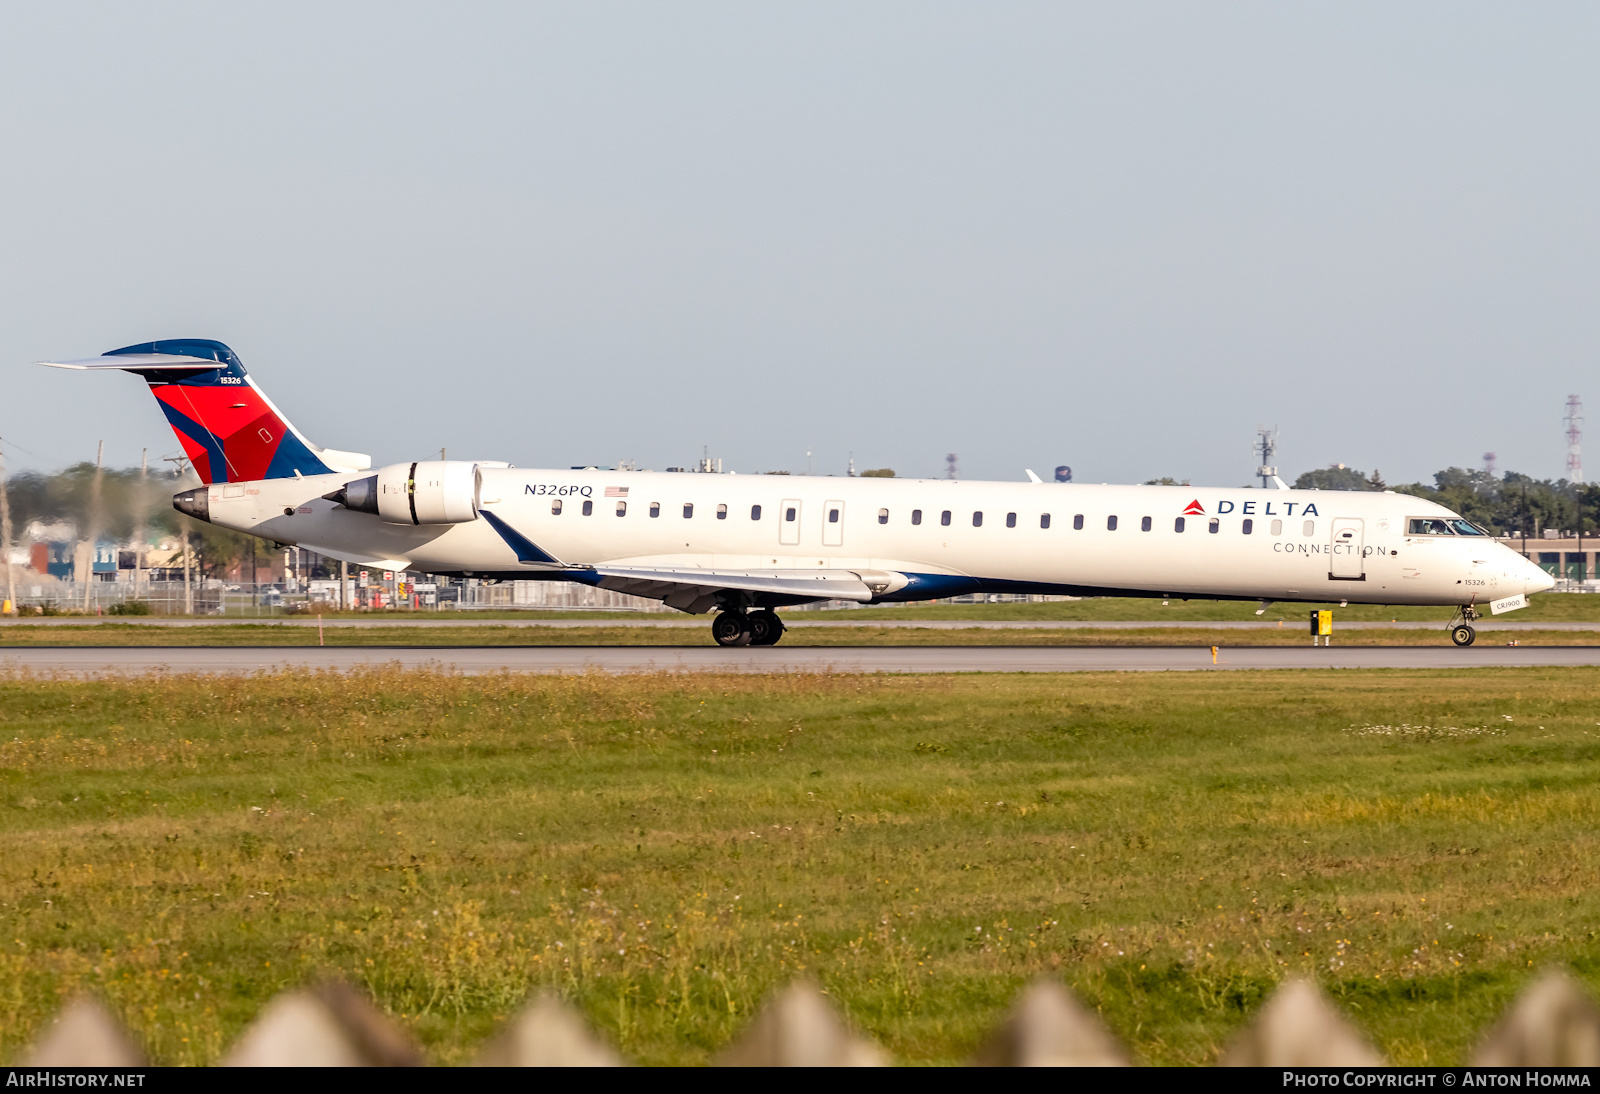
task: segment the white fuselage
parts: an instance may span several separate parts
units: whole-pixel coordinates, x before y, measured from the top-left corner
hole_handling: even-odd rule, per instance
[[[786,476],[482,468],[476,503],[558,562],[527,563],[486,518],[448,525],[399,526],[321,498],[353,477],[347,474],[212,485],[208,493],[212,522],[363,564],[500,578],[568,579],[579,569],[603,564],[714,570],[844,570],[897,575],[880,600],[918,599],[985,590],[1402,604],[1475,605],[1552,587],[1548,574],[1488,536],[1407,534],[1413,517],[1459,519],[1442,507],[1412,496],[1388,493]]]

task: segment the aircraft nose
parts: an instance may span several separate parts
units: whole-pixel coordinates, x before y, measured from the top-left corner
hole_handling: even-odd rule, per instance
[[[1556,585],[1556,578],[1551,574],[1529,560],[1524,560],[1523,564],[1525,573],[1524,581],[1526,594],[1532,594],[1550,590]]]

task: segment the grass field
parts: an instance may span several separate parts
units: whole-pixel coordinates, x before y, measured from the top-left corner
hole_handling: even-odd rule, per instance
[[[1110,597],[1040,603],[1000,604],[923,604],[846,610],[850,619],[1025,620],[1154,621],[1170,620],[1213,621],[1285,620],[1285,626],[1306,626],[1310,609],[1333,609],[1337,623],[1352,623],[1383,620],[1436,621],[1442,628],[1452,615],[1451,607],[1395,607],[1379,605],[1298,604],[1274,603],[1258,618],[1256,601],[1169,600]],[[1600,622],[1600,596],[1581,594],[1543,594],[1529,598],[1529,606],[1498,618],[1522,621]]]
[[[361,982],[442,1061],[461,1061],[537,985],[564,991],[631,1059],[658,1064],[703,1062],[728,1040],[773,987],[802,972],[819,978],[853,1021],[905,1062],[959,1062],[1031,977],[1067,981],[1147,1063],[1207,1063],[1282,976],[1312,974],[1395,1061],[1454,1063],[1539,966],[1562,961],[1600,987],[1600,671],[1479,669],[1468,672],[1332,672],[924,677],[459,677],[397,672],[87,681],[0,677],[0,1059],[11,1059],[70,992],[101,991],[165,1063],[211,1062],[273,992],[330,972]]]
[[[1163,646],[1176,647],[1309,646],[1307,626],[1285,624],[1281,627],[1207,630],[1203,627],[1144,627],[1121,629],[936,629],[810,626],[790,629],[783,639],[784,646],[1078,646]],[[714,646],[709,626],[653,628],[601,625],[590,627],[491,626],[418,628],[401,626],[326,627],[321,640],[330,646],[467,647],[478,646]],[[103,624],[0,626],[0,651],[16,646],[81,646],[112,647],[231,646],[304,647],[320,644],[316,628],[259,623],[234,623],[176,628],[124,623]],[[1450,646],[1449,634],[1443,627],[1424,629],[1383,629],[1335,624],[1335,641],[1344,646]],[[1494,630],[1492,620],[1479,627],[1478,643],[1500,645],[1513,640],[1525,646],[1600,645],[1600,631]]]
[[[1437,621],[1442,628],[1453,612],[1449,607],[1391,607],[1379,605],[1297,604],[1277,603],[1257,618],[1258,601],[1194,601],[1107,597],[1042,603],[990,604],[926,603],[818,612],[793,612],[791,618],[821,620],[835,614],[852,620],[891,619],[1014,621],[1042,620],[1137,621],[1187,620],[1196,621],[1286,620],[1286,625],[1304,625],[1311,608],[1333,608],[1339,621],[1354,622],[1385,620]],[[372,618],[386,615],[443,620],[503,620],[566,619],[621,620],[685,618],[677,613],[561,611],[498,611],[448,612],[329,613],[326,618]],[[1528,607],[1502,617],[1509,620],[1600,623],[1600,595],[1546,593],[1532,597]]]

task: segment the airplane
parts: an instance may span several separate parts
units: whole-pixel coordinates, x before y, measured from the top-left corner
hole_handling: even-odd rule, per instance
[[[57,368],[127,371],[146,379],[203,485],[175,494],[173,506],[190,517],[362,565],[492,581],[525,579],[575,582],[653,599],[689,614],[716,612],[712,635],[722,646],[773,645],[785,632],[778,608],[829,599],[882,605],[984,592],[1262,601],[1258,615],[1274,602],[1453,606],[1452,641],[1471,646],[1482,607],[1512,611],[1555,584],[1551,575],[1458,514],[1415,496],[1391,493],[1210,488],[1059,483],[923,479],[744,476],[576,468],[524,469],[499,461],[411,460],[373,468],[369,455],[319,447],[299,432],[265,395],[227,344],[202,338],[134,344],[85,360],[40,362]]]

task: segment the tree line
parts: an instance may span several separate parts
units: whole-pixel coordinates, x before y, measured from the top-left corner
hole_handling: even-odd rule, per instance
[[[1432,485],[1418,482],[1388,486],[1376,469],[1369,475],[1351,468],[1337,466],[1303,473],[1293,484],[1297,489],[1381,491],[1388,490],[1421,497],[1452,510],[1497,535],[1538,537],[1544,529],[1591,534],[1600,526],[1600,483],[1574,483],[1564,479],[1539,479],[1512,471],[1499,476],[1483,470],[1453,467],[1434,473]]]
[[[142,474],[140,468],[98,469],[89,461],[53,473],[23,472],[9,475],[6,482],[15,542],[20,543],[29,522],[72,522],[80,539],[90,536],[126,544],[142,530],[146,541],[158,541],[187,531],[194,560],[202,575],[221,577],[236,564],[249,559],[253,550],[258,560],[267,557],[266,542],[256,537],[226,529],[179,514],[171,505],[172,494],[199,483],[192,473],[176,473],[164,470]],[[99,475],[98,496],[94,480]]]

